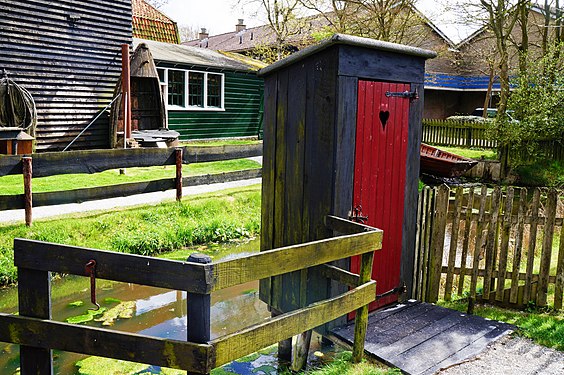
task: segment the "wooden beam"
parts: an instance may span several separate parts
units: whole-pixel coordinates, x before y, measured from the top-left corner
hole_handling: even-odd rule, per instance
[[[371,281],[340,296],[310,305],[304,308],[272,318],[264,322],[232,334],[221,337],[211,341],[210,344],[215,348],[216,358],[215,367],[217,367],[248,354],[302,332],[316,327],[370,303],[375,300],[376,286],[376,281]]]
[[[361,284],[359,275],[353,273],[332,265],[326,265],[328,264],[320,266],[320,271],[323,276],[332,280],[334,280],[340,283],[348,286],[352,288],[356,287]]]
[[[53,349],[84,354],[144,363],[177,369],[181,369],[203,374],[211,372],[213,361],[213,348],[207,344],[199,344],[175,340],[165,339],[130,333],[120,332],[104,329],[21,316],[0,313],[0,341],[46,349]]]
[[[330,229],[339,233],[348,234],[361,233],[370,231],[379,230],[379,229],[366,225],[342,218],[331,215],[327,215],[325,219],[325,225]]]
[[[382,231],[376,231],[368,232],[316,241],[265,251],[241,258],[214,263],[212,265],[214,282],[213,291],[244,283],[250,281],[278,275],[315,266],[336,260],[380,249],[382,244]]]
[[[42,271],[50,271],[85,276],[85,264],[93,258],[96,262],[96,274],[97,278],[145,285],[197,293],[209,293],[211,289],[211,273],[210,266],[193,263],[173,261],[151,257],[84,248],[22,239],[14,239],[14,264],[18,267],[22,267]]]

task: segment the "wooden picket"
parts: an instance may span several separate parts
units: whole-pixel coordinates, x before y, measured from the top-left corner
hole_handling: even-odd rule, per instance
[[[454,294],[505,305],[522,306],[532,302],[539,306],[551,305],[561,310],[564,298],[564,257],[563,192],[545,188],[528,189],[511,187],[503,188],[497,186],[491,189],[486,186],[450,189],[444,185],[433,189],[427,187],[420,194],[419,204],[417,244],[414,297],[433,302],[440,298],[450,300]],[[433,204],[429,206],[429,199],[432,195]]]

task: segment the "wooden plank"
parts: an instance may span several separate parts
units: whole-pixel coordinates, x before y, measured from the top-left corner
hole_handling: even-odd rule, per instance
[[[488,225],[485,259],[486,261],[485,265],[486,273],[484,277],[483,292],[483,298],[487,300],[490,296],[490,292],[494,287],[494,283],[495,279],[492,277],[492,273],[495,266],[495,261],[497,249],[498,235],[498,225],[499,209],[501,202],[501,188],[495,185],[491,200],[490,206],[491,220]]]
[[[537,294],[537,305],[542,306],[547,306],[548,281],[551,265],[552,248],[554,232],[554,224],[558,200],[557,202],[558,197],[555,189],[551,188],[548,192],[545,214],[546,220],[544,227],[542,252],[540,262],[539,280]]]
[[[437,364],[427,369],[424,373],[433,374],[449,367],[453,365],[458,364],[468,359],[476,357],[483,352],[486,347],[492,343],[509,334],[514,330],[507,325],[502,326],[498,327],[479,338],[467,346],[448,357]]]
[[[523,271],[522,273],[517,273],[518,280],[522,281],[526,280],[527,276]],[[478,269],[477,275],[480,277],[484,277],[487,270],[483,269]],[[537,283],[539,279],[539,275],[534,274],[530,277],[533,283]],[[548,280],[549,284],[556,282],[556,276],[549,276]],[[453,271],[454,275],[459,275],[461,271],[460,267],[455,267]],[[492,278],[497,278],[500,273],[496,270],[492,270]],[[513,278],[513,272],[507,270],[506,274],[506,278]],[[448,267],[444,266],[442,268],[442,273],[446,273]]]
[[[432,337],[418,345],[393,357],[389,360],[400,368],[404,368],[407,372],[418,374],[423,372],[430,367],[428,358],[433,358],[433,361],[439,362],[447,358],[451,353],[456,352],[496,329],[496,325],[490,323],[482,318],[466,315],[460,317],[460,313],[454,312],[457,316],[458,320],[458,324],[451,326],[445,334],[439,334]],[[449,350],[444,350],[446,346]],[[474,320],[475,324],[472,324]]]
[[[463,188],[461,187],[456,188],[455,203],[454,211],[455,209],[455,215],[452,224],[450,244],[448,259],[448,265],[446,278],[444,299],[447,301],[451,300],[454,275],[452,271],[453,271],[455,264],[458,245],[460,222],[462,208],[463,194]]]
[[[518,222],[515,234],[515,240],[512,273],[511,282],[510,303],[517,303],[518,297],[519,283],[518,276],[521,264],[523,244],[524,228],[524,216],[526,215],[527,205],[527,188],[521,188],[519,194]]]
[[[425,227],[423,247],[423,259],[422,263],[423,267],[422,272],[422,278],[423,282],[421,288],[421,292],[422,300],[427,301],[427,291],[429,279],[429,262],[431,247],[432,225],[432,210],[433,210],[436,198],[436,190],[426,187],[426,198],[425,215],[427,219],[424,223]]]
[[[160,149],[156,148],[139,148],[135,149],[93,150],[60,152],[46,152],[33,155],[34,165],[34,177],[42,177],[61,174],[94,173],[111,169],[135,167],[143,167],[163,165],[175,165],[175,148]],[[208,147],[204,146],[194,146],[184,147],[183,160],[184,164],[191,163],[204,162],[245,158],[262,155],[262,144],[254,145],[229,145]],[[22,173],[21,156],[5,156],[0,159],[0,176]]]
[[[336,232],[343,234],[351,234],[360,233],[377,230],[376,228],[349,220],[338,217],[331,215],[326,216],[325,224],[328,228]]]
[[[402,105],[403,109],[403,116],[407,116],[408,127],[402,129],[402,139],[407,139],[407,144],[402,143],[400,148],[406,153],[405,178],[398,181],[399,189],[405,189],[403,202],[397,204],[403,204],[403,212],[401,249],[400,268],[400,280],[404,282],[408,289],[406,294],[400,296],[400,299],[411,298],[415,297],[413,288],[410,286],[414,283],[413,274],[413,269],[415,265],[415,255],[413,250],[416,242],[416,226],[417,214],[414,209],[417,205],[420,168],[420,149],[422,133],[421,124],[423,112],[424,94],[424,88],[423,83],[414,79],[409,87],[409,90],[418,92],[420,96],[418,101],[403,101]]]
[[[503,214],[502,231],[501,235],[502,237],[499,253],[499,263],[496,294],[496,300],[501,301],[503,300],[503,291],[505,288],[505,283],[507,268],[507,264],[511,226],[511,220],[514,196],[514,191],[513,187],[509,187],[507,190],[504,212]]]
[[[459,277],[458,292],[458,296],[462,296],[464,291],[465,278],[466,274],[467,266],[467,262],[471,230],[472,220],[472,212],[474,204],[474,187],[470,187],[468,194],[465,216],[465,221],[463,235],[463,240],[461,258],[461,271]]]
[[[76,325],[42,319],[4,314],[0,314],[0,341],[46,349],[50,348],[58,350],[144,363],[171,368],[182,369],[204,374],[210,372],[213,367],[212,346],[205,344],[198,344],[174,340],[158,338],[136,334],[115,331],[81,325]]]
[[[274,248],[273,236],[274,227],[272,215],[274,208],[275,157],[276,145],[276,108],[277,98],[276,94],[277,80],[277,74],[273,74],[265,79],[264,97],[264,107],[265,109],[263,123],[264,134],[263,145],[263,164],[261,203],[261,240],[260,251],[269,250]],[[259,289],[259,298],[268,305],[272,305],[272,288],[271,277],[260,280]]]
[[[210,344],[214,347],[216,355],[215,365],[220,366],[231,361],[304,331],[304,330],[311,329],[345,314],[373,301],[376,291],[376,284],[374,280],[347,292],[343,295],[312,304],[307,307],[281,315],[254,326],[247,328],[235,333],[212,340]]]
[[[476,292],[478,272],[479,265],[480,259],[480,255],[482,244],[484,223],[484,219],[483,221],[485,211],[487,196],[487,185],[482,185],[480,196],[480,201],[479,216],[477,224],[476,233],[476,239],[473,256],[473,262],[471,279],[470,292],[470,297],[474,299],[476,298]]]
[[[85,264],[92,259],[96,260],[96,276],[101,279],[119,281],[178,290],[183,290],[196,293],[208,293],[212,290],[211,267],[193,263],[173,261],[151,257],[84,248],[22,239],[14,239],[14,264],[18,267],[33,269],[40,271],[48,271],[85,276]]]
[[[27,226],[32,226],[32,209],[33,205],[32,200],[32,157],[22,157],[23,168],[24,190],[24,200],[25,218],[25,222]]]
[[[42,319],[51,319],[52,315],[51,300],[51,274],[47,271],[41,271],[20,267],[18,267],[18,293],[19,315],[27,317]],[[52,348],[38,345],[23,345],[20,349],[20,365],[22,374],[53,375],[53,369]],[[11,342],[8,340],[0,340],[6,342]]]
[[[328,264],[320,266],[320,273],[327,278],[334,280],[349,287],[353,288],[361,285],[360,280],[360,276],[351,272],[347,271],[335,266]]]
[[[330,262],[335,260],[365,253],[381,248],[382,236],[382,230],[368,232],[316,241],[265,251],[242,258],[212,263],[214,285],[213,286],[214,291],[269,276],[282,274]]]
[[[411,286],[413,295],[417,299],[421,299],[421,288],[420,288],[422,281],[420,277],[421,276],[422,264],[421,265],[422,257],[422,253],[421,251],[422,243],[423,225],[422,227],[423,219],[424,193],[425,192],[421,191],[418,196],[417,209],[416,232],[415,254],[413,272],[413,282]]]
[[[175,165],[176,171],[175,169],[176,174],[175,178],[176,200],[181,202],[182,196],[183,179],[182,174],[182,156],[183,152],[182,148],[179,148],[175,150]]]
[[[427,301],[433,303],[438,300],[441,272],[440,272],[442,264],[444,242],[446,227],[446,214],[448,210],[449,196],[450,191],[447,185],[442,185],[437,189],[436,205],[434,210],[433,227],[431,248],[428,292]]]
[[[364,346],[368,321],[368,311],[369,307],[367,303],[357,309],[355,319],[355,327],[352,358],[353,363],[360,363],[362,360],[364,352]],[[362,254],[359,280],[361,284],[365,284],[371,280],[374,252],[370,252]]]
[[[536,294],[532,291],[533,286],[532,281],[535,254],[537,231],[538,216],[540,203],[540,189],[536,188],[533,193],[532,205],[530,214],[532,218],[530,226],[528,247],[527,252],[527,260],[525,288],[523,295],[523,299],[524,303],[528,303],[533,297],[536,303]]]
[[[555,287],[554,308],[558,310],[562,309],[563,296],[564,290],[564,225],[560,228],[559,247],[557,266],[556,274]]]

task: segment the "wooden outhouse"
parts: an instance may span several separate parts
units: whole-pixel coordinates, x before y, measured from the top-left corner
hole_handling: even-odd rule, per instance
[[[408,289],[400,298],[409,297],[412,280],[422,115],[425,60],[437,55],[431,51],[369,39],[338,34],[316,45],[305,49],[260,71],[265,80],[264,103],[264,138],[261,251],[329,237],[334,234],[324,226],[324,218],[329,214],[358,221],[384,230],[383,248],[375,254],[373,273],[379,294],[403,285]],[[336,293],[329,282],[311,270],[261,281],[260,295],[275,311],[286,312]],[[371,309],[392,303],[398,299],[398,293],[378,300]],[[358,272],[358,262],[354,259],[340,265]]]

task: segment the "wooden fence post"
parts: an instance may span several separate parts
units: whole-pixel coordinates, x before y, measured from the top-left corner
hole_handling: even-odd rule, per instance
[[[355,321],[355,328],[353,348],[353,363],[360,363],[363,357],[365,339],[368,321],[368,313],[369,305],[364,305],[357,310]],[[362,255],[360,269],[360,284],[363,284],[371,280],[374,252],[369,252]]]
[[[187,341],[197,343],[207,343],[211,338],[211,295],[207,294],[187,293]],[[187,261],[202,264],[208,264],[212,262],[212,258],[204,254],[193,253],[189,256]],[[186,375],[198,375],[189,371],[188,371]]]
[[[18,267],[18,293],[19,315],[29,317],[44,319],[51,319],[51,277],[50,272],[34,270]],[[26,346],[21,345],[20,348],[20,366],[22,375],[52,375],[53,371],[52,350]]]
[[[532,205],[530,214],[531,218],[529,240],[527,252],[527,262],[525,282],[525,287],[523,297],[523,303],[526,304],[532,300],[536,303],[536,294],[533,293],[533,284],[532,284],[535,250],[536,244],[539,216],[538,217],[540,202],[540,189],[536,188],[533,193]]]
[[[443,251],[446,227],[449,201],[450,190],[448,186],[442,184],[437,191],[436,203],[434,212],[435,212],[433,223],[431,246],[430,251],[428,293],[426,300],[431,303],[437,302],[439,293],[439,288],[442,270],[442,265]]]
[[[544,231],[539,276],[537,304],[540,306],[547,306],[547,299],[549,276],[551,265],[551,259],[554,231],[557,203],[557,194],[555,189],[551,188],[548,192],[546,205]]]
[[[32,226],[32,157],[26,156],[21,159],[22,160],[24,187],[24,196],[25,218],[25,222],[27,226]]]
[[[490,299],[490,293],[493,291],[495,278],[493,276],[494,267],[496,262],[496,256],[498,236],[498,226],[499,210],[501,198],[501,189],[499,185],[494,187],[490,205],[490,222],[488,227],[486,244],[485,261],[485,273],[483,287],[483,298],[486,300]]]
[[[181,201],[182,197],[182,169],[183,149],[181,148],[176,148],[175,152],[176,170],[176,199],[177,201]]]
[[[454,216],[452,224],[450,245],[448,259],[448,265],[446,278],[444,298],[446,301],[450,301],[452,296],[452,290],[453,284],[455,263],[458,246],[459,231],[463,197],[463,187],[458,187],[456,191]]]

